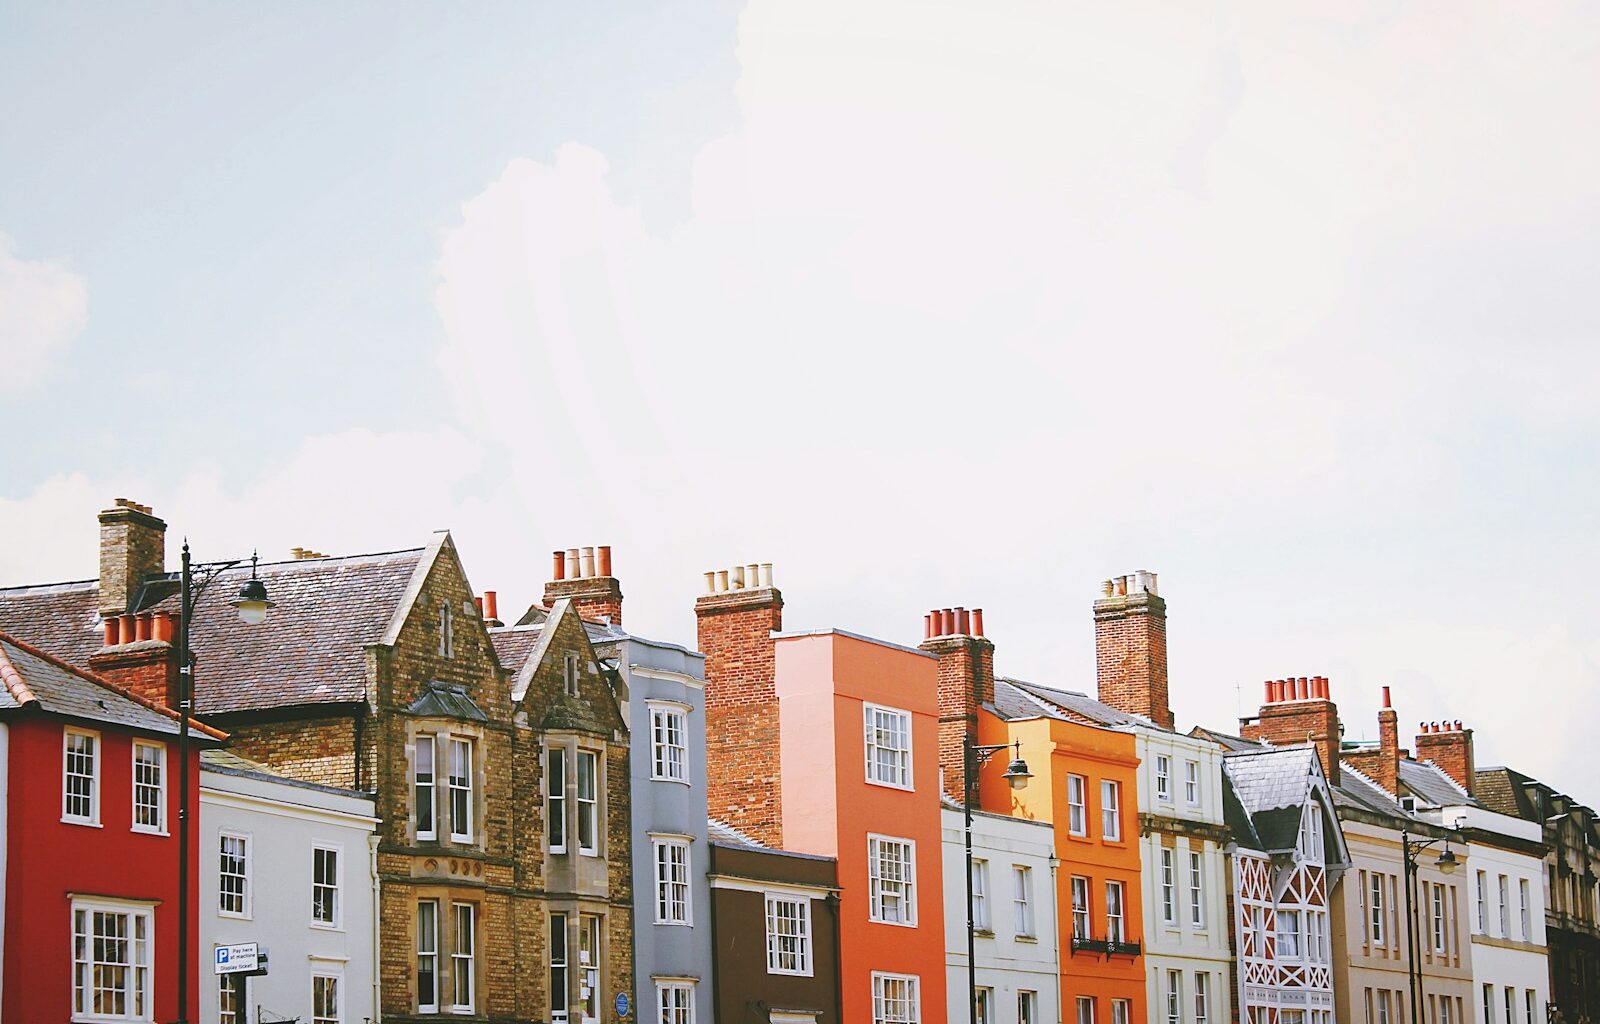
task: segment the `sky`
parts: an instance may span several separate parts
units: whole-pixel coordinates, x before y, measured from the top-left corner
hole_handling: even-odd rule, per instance
[[[1350,738],[1375,738],[1380,687],[1392,685],[1405,737],[1424,719],[1475,727],[1478,764],[1507,764],[1600,802],[1589,742],[1599,715],[1600,265],[1600,9],[1585,3],[1211,5],[748,0],[747,4],[0,4],[0,535],[0,585],[95,575],[95,512],[120,495],[150,504],[204,557],[409,548],[451,528],[474,584],[516,609],[539,597],[553,547],[612,544],[630,630],[691,645],[702,571],[770,560],[791,629],[832,626],[913,644],[931,607],[983,607],[1001,673],[1093,692],[1092,601],[1105,577],[1152,569],[1168,602],[1173,703],[1180,725],[1233,726],[1272,677],[1328,675]]]

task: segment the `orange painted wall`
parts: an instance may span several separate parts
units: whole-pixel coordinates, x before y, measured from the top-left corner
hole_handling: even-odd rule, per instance
[[[780,637],[775,644],[776,687],[780,702],[784,846],[795,851],[838,857],[844,1024],[871,1022],[871,975],[875,970],[919,976],[922,1021],[942,1022],[946,1017],[936,659],[923,653],[834,633]],[[916,845],[916,927],[869,921],[868,833],[913,840]],[[864,706],[868,702],[912,713],[912,787],[910,791],[867,783],[865,775]]]
[[[1124,926],[1128,940],[1143,944],[1137,785],[1138,758],[1133,734],[1046,718],[1005,722],[988,712],[980,714],[979,738],[985,745],[1017,740],[1034,776],[1024,790],[1015,791],[997,774],[985,772],[979,800],[984,809],[1054,824],[1059,868],[1057,872],[1062,984],[1062,1018],[1068,1022],[1076,1021],[1076,999],[1081,996],[1094,999],[1096,1024],[1112,1024],[1111,1000],[1124,999],[1130,1003],[1129,1024],[1142,1024],[1146,1019],[1144,958],[1072,951],[1072,877],[1089,878],[1091,936],[1104,939],[1106,924],[1104,896],[1106,881],[1121,881],[1125,897]],[[1120,782],[1120,841],[1102,839],[1100,781]],[[1081,775],[1086,779],[1086,838],[1070,835],[1067,775]]]

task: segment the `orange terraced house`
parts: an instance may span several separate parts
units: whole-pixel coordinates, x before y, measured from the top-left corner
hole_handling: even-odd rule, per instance
[[[926,652],[838,630],[781,632],[781,598],[765,572],[708,576],[708,593],[697,602],[701,648],[707,653],[707,716],[723,725],[707,738],[713,818],[766,822],[761,841],[790,851],[837,858],[839,887],[840,1005],[813,1019],[851,1024],[940,1023],[947,1021],[939,749],[938,658]]]
[[[1034,776],[1024,790],[1013,790],[999,776],[983,776],[981,802],[988,810],[1008,809],[1013,816],[1053,823],[1056,838],[1058,919],[1061,923],[1062,1017],[1069,1024],[1143,1024],[1146,1020],[1137,786],[1138,761],[1134,735],[1049,716],[1001,718],[987,709],[979,715],[979,741],[986,744],[1017,742]]]

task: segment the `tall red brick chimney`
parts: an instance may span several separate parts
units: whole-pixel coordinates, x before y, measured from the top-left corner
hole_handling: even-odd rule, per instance
[[[1473,747],[1473,730],[1463,728],[1461,720],[1443,722],[1421,723],[1416,742],[1416,760],[1431,760],[1471,795],[1473,791],[1475,769]]]
[[[706,589],[695,603],[699,649],[706,655],[705,676],[709,813],[770,846],[782,845],[781,740],[772,633],[782,629],[782,594],[773,586],[771,563],[758,563],[705,573]]]
[[[1168,730],[1174,726],[1169,697],[1165,602],[1157,593],[1157,574],[1143,571],[1105,581],[1102,596],[1094,602],[1098,700],[1127,713],[1142,715]]]
[[[1401,752],[1398,744],[1398,716],[1391,703],[1391,688],[1385,685],[1382,689],[1383,705],[1378,714],[1379,732],[1379,744],[1376,749],[1369,747],[1360,750],[1344,753],[1342,759],[1345,764],[1367,775],[1390,793],[1398,795],[1398,777]]]
[[[581,618],[594,622],[603,622],[619,626],[622,622],[622,593],[619,580],[612,575],[610,546],[569,548],[552,552],[552,579],[545,584],[543,601],[548,607],[561,598],[570,598]]]
[[[1246,738],[1264,741],[1277,745],[1289,745],[1309,742],[1315,746],[1325,775],[1332,785],[1339,784],[1341,743],[1337,706],[1331,699],[1328,678],[1319,676],[1273,680],[1265,683],[1265,701],[1255,722],[1247,718],[1241,720],[1241,735]]]
[[[944,792],[954,800],[964,800],[963,738],[970,734],[976,742],[978,708],[993,704],[995,697],[994,644],[983,635],[983,614],[981,609],[947,608],[934,610],[925,617],[925,638],[919,648],[938,657],[939,750]]]
[[[99,512],[99,610],[102,618],[112,618],[135,610],[133,604],[146,577],[164,573],[164,546],[165,522],[152,514],[151,508],[125,498],[116,498],[113,507]]]

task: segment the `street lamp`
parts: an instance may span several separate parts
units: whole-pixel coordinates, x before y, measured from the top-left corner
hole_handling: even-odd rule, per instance
[[[973,872],[974,864],[972,843],[973,797],[979,771],[992,755],[1002,750],[1013,749],[1014,755],[1002,777],[1009,782],[1013,790],[1023,790],[1032,776],[1020,753],[1020,739],[1010,744],[976,745],[970,733],[963,736],[964,760],[964,810],[965,832],[968,976],[969,984],[969,1024],[977,1024],[977,993],[975,963],[975,934]]]
[[[188,1024],[189,918],[190,805],[189,764],[189,722],[194,709],[190,648],[190,627],[195,607],[208,586],[225,571],[241,564],[241,559],[208,563],[192,563],[189,543],[185,540],[182,551],[178,661],[179,669],[178,709],[180,717],[179,750],[180,771],[178,905],[178,1011],[176,1024]],[[257,577],[257,555],[251,555],[251,578],[242,584],[235,600],[230,602],[237,610],[241,621],[248,625],[258,625],[264,622],[273,603],[269,599],[266,584]]]
[[[1419,870],[1418,859],[1422,851],[1438,843],[1440,839],[1412,840],[1408,831],[1402,830],[1407,923],[1408,977],[1413,1021],[1420,1021],[1421,989],[1421,974],[1416,955],[1416,948],[1419,938],[1414,892]],[[1460,862],[1449,846],[1449,840],[1446,836],[1444,850],[1440,853],[1436,865],[1442,874],[1452,875]]]

